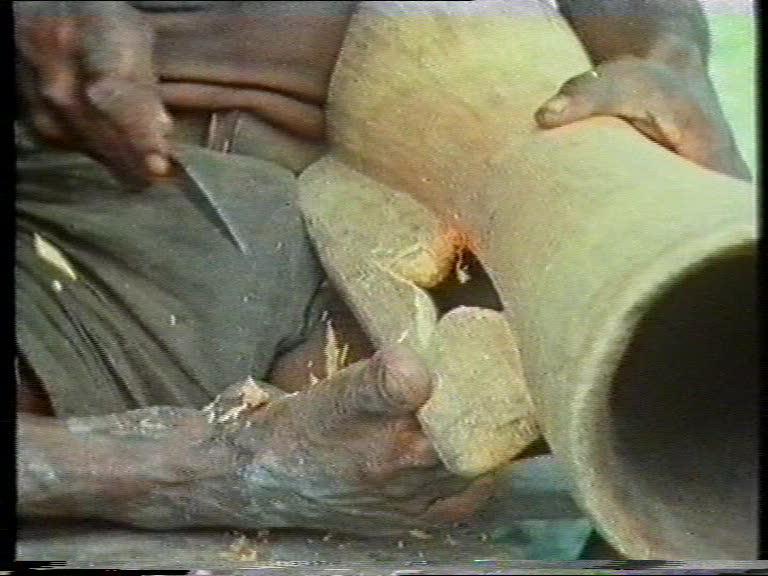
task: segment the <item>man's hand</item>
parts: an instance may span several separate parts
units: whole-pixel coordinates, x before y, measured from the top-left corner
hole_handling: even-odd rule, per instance
[[[738,150],[711,83],[704,70],[685,73],[661,62],[629,56],[601,63],[594,70],[575,77],[564,84],[560,91],[537,111],[536,118],[540,126],[550,128],[564,125],[592,116],[616,116],[624,119],[653,140],[686,158],[708,168],[745,180],[750,180],[749,170]]]
[[[469,517],[492,493],[493,480],[488,476],[472,482],[448,473],[419,425],[415,413],[431,394],[431,376],[419,358],[403,346],[376,353],[371,359],[353,364],[307,390],[284,396],[250,418],[250,425],[238,432],[236,443],[239,449],[253,455],[251,463],[245,467],[243,478],[266,479],[280,489],[272,501],[284,506],[283,520],[290,525],[368,535],[388,534],[409,529],[445,525]],[[253,491],[256,495],[267,482],[256,480]]]
[[[624,119],[650,138],[684,157],[705,167],[745,180],[750,180],[749,169],[740,155],[707,72],[710,49],[708,22],[699,0],[557,0],[558,7],[580,40],[595,68],[566,82],[559,92],[536,112],[536,120],[544,128],[557,127],[592,116],[616,116]]]
[[[493,480],[490,476],[471,481],[447,472],[418,424],[415,413],[431,394],[431,374],[408,348],[396,347],[354,364],[303,391],[290,394],[249,382],[229,388],[202,411],[165,407],[148,408],[115,415],[70,419],[66,427],[53,419],[29,417],[19,421],[19,508],[23,516],[62,516],[111,520],[148,528],[221,527],[245,529],[283,527],[315,528],[364,535],[390,534],[413,529],[445,526],[468,517],[492,495]]]
[[[165,111],[158,92],[152,62],[152,32],[140,13],[124,2],[14,2],[15,38],[18,52],[17,71],[28,114],[34,128],[45,141],[82,150],[108,165],[117,175],[136,185],[143,185],[155,178],[166,175],[170,168],[168,161],[169,145],[166,137],[171,127],[171,119]]]

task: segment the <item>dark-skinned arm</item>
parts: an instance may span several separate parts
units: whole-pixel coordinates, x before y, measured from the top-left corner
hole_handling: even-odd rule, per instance
[[[579,37],[593,62],[598,65],[606,61],[628,56],[657,60],[678,68],[695,67],[706,67],[710,51],[710,35],[707,21],[700,4],[695,0],[612,0],[558,0],[560,10]]]
[[[163,406],[144,408],[118,414],[62,419],[20,414],[17,435],[18,514],[22,517],[98,519],[154,529],[209,527],[245,529],[299,527],[374,535],[440,526],[466,518],[492,494],[493,477],[482,477],[473,482],[452,474],[443,467],[414,415],[431,394],[432,376],[410,349],[395,347],[350,365],[303,391],[288,394],[268,384],[248,380],[228,388],[203,410]]]
[[[703,166],[745,180],[751,180],[749,169],[740,154],[708,73],[710,38],[707,20],[699,2],[692,0],[558,0],[559,8],[582,43],[593,64],[593,69],[571,79],[536,112],[536,119],[542,127],[550,128],[564,125],[592,116],[616,116],[624,119],[651,139],[686,158]]]

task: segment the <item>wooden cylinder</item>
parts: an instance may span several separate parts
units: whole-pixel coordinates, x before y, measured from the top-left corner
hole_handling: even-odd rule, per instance
[[[575,480],[579,500],[609,540],[623,553],[634,558],[747,558],[755,556],[756,369],[753,270],[756,229],[755,193],[749,185],[696,166],[651,142],[619,119],[593,119],[548,132],[535,127],[533,112],[569,78],[590,68],[587,58],[567,24],[544,1],[518,0],[465,2],[367,2],[353,18],[332,80],[328,112],[332,154],[355,170],[417,198],[467,238],[490,275],[504,305],[506,317],[518,335],[523,369],[547,440]]]

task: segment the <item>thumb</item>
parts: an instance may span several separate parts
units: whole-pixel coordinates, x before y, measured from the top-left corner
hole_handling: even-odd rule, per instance
[[[398,345],[383,349],[375,354],[369,361],[363,377],[350,388],[347,400],[349,409],[360,414],[369,414],[399,416],[414,412],[426,402],[431,394],[432,388],[431,375],[423,360],[407,346]]]
[[[376,416],[402,416],[415,412],[430,396],[432,389],[430,372],[423,362],[415,353],[405,346],[399,345],[378,351],[372,358],[352,364],[307,391],[311,397],[310,404],[325,428],[346,424],[358,419]]]
[[[562,126],[591,116],[600,113],[605,113],[610,85],[608,81],[601,77],[594,71],[588,71],[569,80],[562,86],[558,93],[543,104],[535,113],[535,119],[542,128],[550,128]]]

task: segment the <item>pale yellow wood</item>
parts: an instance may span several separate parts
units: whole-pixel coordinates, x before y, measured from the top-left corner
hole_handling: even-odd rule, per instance
[[[732,258],[735,248],[753,251],[757,236],[755,194],[749,185],[699,167],[658,146],[617,118],[597,118],[548,132],[535,126],[534,111],[570,77],[587,71],[591,65],[574,34],[550,6],[539,0],[480,0],[476,2],[365,2],[353,17],[330,86],[327,119],[333,155],[358,173],[421,201],[473,249],[493,281],[519,344],[523,370],[545,437],[576,481],[578,499],[619,549],[629,557],[696,557],[713,549],[722,557],[747,557],[754,535],[741,529],[728,545],[714,539],[704,525],[683,520],[705,505],[733,516],[716,497],[703,504],[691,501],[682,485],[671,501],[657,507],[646,504],[669,496],[647,491],[650,479],[626,468],[611,443],[608,408],[617,367],[639,323],[657,298],[707,265]],[[467,385],[465,399],[479,392]],[[629,492],[639,496],[631,502],[623,496]],[[664,363],[649,365],[663,371]],[[376,314],[390,314],[384,306]]]
[[[299,203],[318,254],[329,276],[376,347],[397,342],[408,344],[418,350],[425,350],[437,319],[437,312],[428,294],[418,287],[435,285],[451,271],[455,250],[449,230],[431,213],[407,195],[391,190],[328,156],[307,169],[299,178],[300,194]]]
[[[449,312],[439,320],[427,354],[436,380],[432,396],[419,413],[419,419],[426,434],[430,437],[447,468],[466,476],[476,476],[508,462],[539,437],[534,411],[524,380],[516,340],[503,315],[493,310],[474,307],[459,307]]]
[[[299,179],[299,201],[309,232],[327,273],[377,348],[396,343],[405,343],[421,354],[435,377],[433,396],[419,413],[420,423],[447,467],[458,474],[473,477],[504,464],[538,437],[531,401],[525,387],[516,343],[504,317],[496,311],[462,306],[437,321],[437,312],[428,293],[422,287],[432,287],[453,270],[457,236],[431,212],[409,196],[382,185],[328,156],[305,171]]]

